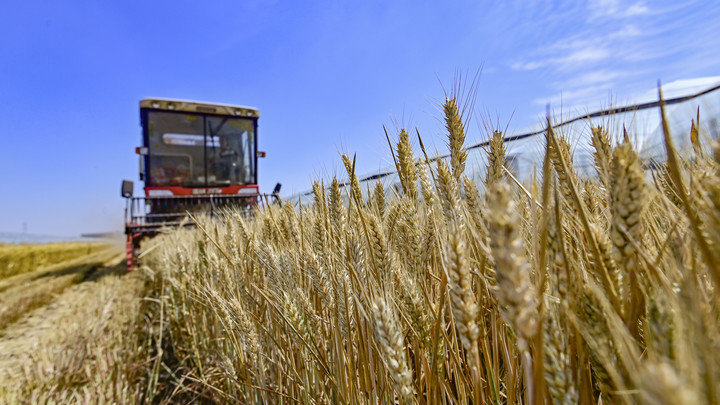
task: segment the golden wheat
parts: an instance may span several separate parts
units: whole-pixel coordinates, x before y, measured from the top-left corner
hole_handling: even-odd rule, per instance
[[[682,159],[668,141],[668,167],[648,174],[628,137],[593,127],[590,145],[573,145],[549,128],[541,184],[523,184],[524,190],[503,175],[504,149],[500,133],[493,133],[485,195],[477,189],[477,180],[465,176],[464,120],[453,98],[443,105],[451,153],[449,161],[414,158],[407,133],[402,129],[393,151],[402,191],[391,196],[379,181],[365,201],[350,157],[341,156],[350,186],[345,190],[338,179],[313,185],[314,203],[311,207],[269,206],[248,220],[229,212],[223,220],[200,219],[197,230],[178,230],[147,242],[144,268],[157,302],[149,316],[163,315],[162,327],[154,332],[161,349],[153,360],[152,398],[158,401],[193,398],[218,402],[331,404],[418,403],[581,403],[687,403],[720,404],[720,330],[717,258],[719,224],[720,145],[706,151],[698,141],[694,159]],[[572,149],[593,147],[597,177],[581,177],[573,167]],[[610,140],[626,138],[619,146]]]

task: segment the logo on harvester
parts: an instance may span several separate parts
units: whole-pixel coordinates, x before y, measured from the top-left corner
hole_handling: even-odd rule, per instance
[[[193,195],[197,195],[216,194],[222,194],[223,190],[220,188],[197,188],[192,191]]]

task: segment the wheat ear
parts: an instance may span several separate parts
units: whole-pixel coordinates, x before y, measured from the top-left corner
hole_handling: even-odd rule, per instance
[[[612,152],[612,147],[607,130],[600,126],[591,128],[592,137],[591,138],[591,143],[594,149],[593,155],[595,164],[595,168],[598,174],[599,179],[605,187],[609,187],[609,179],[610,165],[613,153]]]
[[[341,158],[348,174],[350,180],[351,186],[351,200],[358,201],[361,205],[363,201],[363,197],[359,182],[354,169],[354,162],[350,160],[349,156],[342,154]]]
[[[537,332],[538,321],[536,293],[530,279],[530,269],[529,262],[526,257],[521,233],[520,220],[516,204],[510,194],[510,187],[503,183],[497,183],[487,192],[489,213],[488,221],[490,248],[494,261],[497,280],[497,286],[495,294],[501,306],[501,312],[504,320],[516,330],[517,334],[527,340],[531,339]]]
[[[407,364],[404,348],[404,338],[397,326],[394,312],[389,304],[382,297],[378,297],[372,302],[373,328],[377,344],[383,356],[384,361],[390,374],[394,388],[402,404],[411,403],[414,399],[414,391],[412,385],[412,376]]]
[[[399,140],[397,146],[397,165],[398,175],[405,194],[409,196],[413,200],[417,200],[417,189],[416,185],[417,179],[417,171],[414,160],[412,148],[410,144],[408,133],[403,128],[399,135]]]
[[[469,265],[466,260],[466,249],[461,230],[456,227],[450,234],[450,239],[447,250],[447,256],[448,284],[450,291],[451,306],[455,322],[462,344],[466,350],[471,351],[476,343],[480,332],[475,320],[478,314],[478,308],[472,288],[472,282]]]
[[[450,147],[452,173],[458,183],[465,169],[465,163],[467,156],[467,152],[464,148],[465,136],[465,131],[461,115],[458,109],[455,98],[447,98],[443,107],[445,118],[446,126],[449,136],[449,149]]]
[[[642,403],[650,405],[685,405],[698,404],[702,403],[698,394],[691,389],[688,385],[668,363],[662,362],[646,362],[639,378]]]
[[[458,184],[455,178],[451,175],[450,171],[444,161],[440,160],[437,165],[437,189],[441,205],[447,220],[452,221],[461,215],[459,195]]]
[[[560,404],[565,405],[576,404],[578,399],[578,392],[573,384],[572,375],[571,360],[568,343],[568,338],[564,335],[565,331],[558,320],[559,317],[557,311],[547,310],[548,316],[543,323],[544,343],[545,381],[554,404]]]
[[[373,204],[378,213],[381,218],[384,216],[386,203],[386,198],[383,183],[378,180],[375,184],[373,195]]]
[[[503,137],[503,133],[499,131],[493,131],[493,134],[489,142],[490,147],[487,154],[488,156],[488,166],[486,178],[486,184],[491,184],[501,180],[504,176],[504,172],[503,168],[506,162],[506,152]]]
[[[641,270],[637,248],[642,245],[642,231],[641,222],[643,215],[645,194],[644,173],[638,157],[628,140],[614,148],[611,177],[612,185],[610,192],[611,206],[611,226],[610,233],[613,246],[613,257],[615,261],[629,278],[627,289],[629,296],[625,297],[624,312],[628,326],[634,336],[638,337],[637,325],[638,319],[644,312],[643,307],[643,295],[640,284]]]

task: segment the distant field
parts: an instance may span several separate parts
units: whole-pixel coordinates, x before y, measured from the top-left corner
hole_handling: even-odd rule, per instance
[[[48,235],[12,232],[0,232],[0,244],[43,244],[50,243],[73,242],[94,242],[100,240],[95,238],[85,237]],[[112,237],[112,234],[102,234],[102,237],[106,235]]]
[[[34,244],[0,244],[0,279],[9,277],[53,265],[85,255],[89,255],[109,248],[110,244],[105,242],[60,242],[58,243]]]

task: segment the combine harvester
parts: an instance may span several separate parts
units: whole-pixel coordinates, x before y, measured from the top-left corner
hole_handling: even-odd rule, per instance
[[[257,160],[266,153],[257,151],[257,134],[259,110],[248,107],[154,98],[141,100],[140,107],[143,146],[136,148],[136,153],[140,155],[140,180],[144,182],[144,197],[133,196],[133,181],[123,180],[121,194],[126,199],[125,220],[125,233],[127,237],[127,258],[128,270],[136,266],[140,240],[156,235],[161,229],[195,225],[188,214],[216,216],[229,207],[234,207],[250,215],[256,207],[261,197],[257,179]],[[270,196],[277,200],[280,188],[279,182]]]

